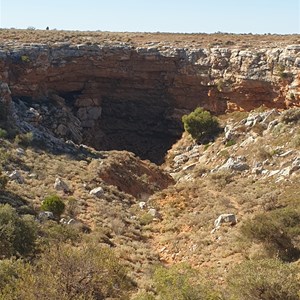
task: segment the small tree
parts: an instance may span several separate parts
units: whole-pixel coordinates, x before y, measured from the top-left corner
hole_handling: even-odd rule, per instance
[[[50,195],[52,196],[47,196],[42,203],[41,208],[42,210],[47,211],[51,211],[54,215],[55,217],[59,218],[64,211],[65,207],[65,205],[64,203],[59,196],[55,195]]]
[[[211,115],[210,112],[206,111],[202,108],[198,107],[192,112],[189,115],[185,115],[181,118],[184,125],[184,129],[191,134],[192,138],[196,140],[199,143],[205,143],[211,140],[218,133],[220,129],[219,124],[216,118]]]

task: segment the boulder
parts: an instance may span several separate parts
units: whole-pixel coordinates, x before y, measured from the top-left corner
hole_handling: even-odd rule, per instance
[[[155,218],[156,218],[160,219],[161,217],[160,213],[155,209],[154,208],[150,208],[148,211],[149,214]]]
[[[57,177],[54,184],[54,188],[59,191],[68,192],[70,192],[71,191],[69,187],[62,179],[58,178]]]
[[[39,213],[38,218],[39,221],[53,220],[55,219],[53,213],[49,211],[43,211]]]
[[[237,158],[230,157],[225,163],[225,164],[220,167],[219,170],[228,169],[235,171],[244,171],[249,169],[250,168],[248,164],[245,162],[245,158],[243,157],[235,157]]]
[[[139,206],[141,210],[145,209],[147,205],[146,202],[139,202]]]
[[[99,198],[100,197],[104,194],[104,191],[102,187],[98,187],[93,189],[90,191],[90,194],[95,196]]]
[[[10,174],[8,175],[9,179],[17,182],[20,184],[23,184],[25,181],[23,177],[22,176],[19,171],[15,170]]]
[[[214,222],[215,229],[216,228],[218,228],[222,225],[220,224],[226,223],[230,223],[231,225],[235,225],[237,223],[237,219],[235,215],[236,214],[223,214],[219,215],[219,216]]]

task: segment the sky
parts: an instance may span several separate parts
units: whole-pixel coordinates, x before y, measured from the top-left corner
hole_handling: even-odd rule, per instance
[[[235,33],[256,33],[260,34],[269,33],[285,34],[300,33],[300,0],[177,0],[67,0],[0,0],[0,28],[16,28],[25,29],[32,26],[38,29],[45,29],[48,25],[50,29],[67,30],[91,30],[128,32],[159,32],[206,33],[222,32]]]

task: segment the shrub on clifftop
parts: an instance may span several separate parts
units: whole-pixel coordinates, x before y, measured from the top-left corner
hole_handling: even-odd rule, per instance
[[[206,143],[213,139],[220,129],[219,124],[216,118],[211,115],[210,112],[206,111],[202,108],[198,107],[192,112],[188,115],[185,115],[181,118],[184,125],[184,129],[189,133],[196,142],[201,143]]]

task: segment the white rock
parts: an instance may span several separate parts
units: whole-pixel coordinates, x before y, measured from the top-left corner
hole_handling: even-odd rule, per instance
[[[12,180],[13,180],[19,183],[19,184],[23,184],[25,181],[23,177],[22,176],[19,171],[16,170],[14,171],[10,174],[9,175],[8,177]]]
[[[280,171],[281,170],[273,170],[269,172],[268,177],[271,177],[278,174]]]
[[[102,187],[98,187],[93,189],[90,191],[90,194],[95,196],[99,198],[100,197],[104,194],[104,191]]]
[[[159,213],[156,209],[152,208],[148,210],[148,213],[155,218],[160,218],[161,217]]]
[[[250,168],[248,164],[246,162],[245,164],[245,159],[244,157],[240,157],[234,158],[230,157],[225,163],[225,164],[220,167],[219,170],[228,169],[230,169],[236,171],[244,171],[249,169]]]
[[[20,148],[17,148],[16,150],[16,154],[20,156],[24,156],[25,154],[25,153],[24,149]]]
[[[56,178],[54,185],[54,188],[59,191],[70,192],[70,189],[68,185],[61,179],[60,178]]]
[[[139,202],[139,206],[141,210],[142,210],[146,208],[146,202]]]

